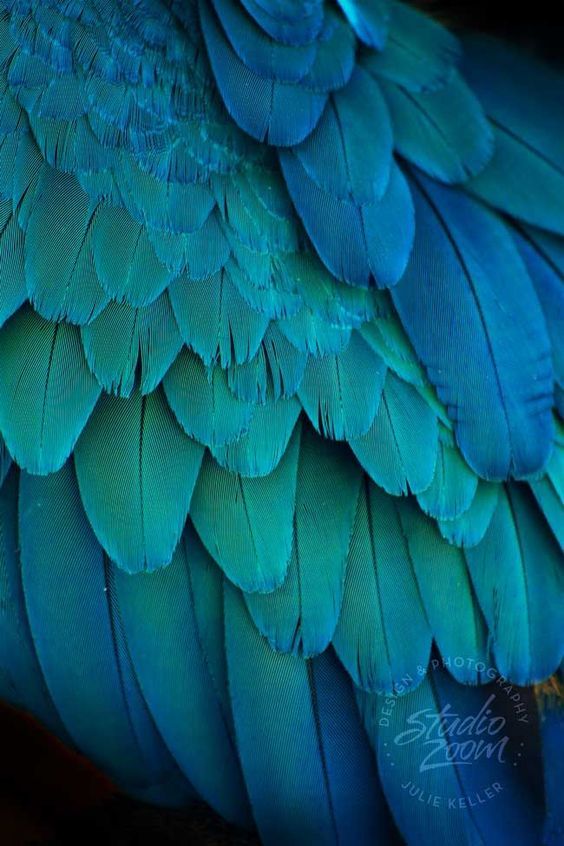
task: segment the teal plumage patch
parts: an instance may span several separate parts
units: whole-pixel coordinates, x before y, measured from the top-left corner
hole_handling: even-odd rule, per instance
[[[148,802],[182,806],[199,799],[267,844],[489,844],[558,842],[563,824],[557,795],[562,702],[545,710],[545,685],[563,662],[564,388],[564,194],[561,72],[485,37],[457,38],[438,22],[397,0],[71,0],[0,0],[0,697],[29,710],[104,769],[126,791]],[[425,777],[428,791],[447,805],[409,795],[418,750],[393,738],[448,705],[472,718],[496,686],[492,673],[518,692],[531,720],[525,730],[509,699],[497,698],[491,714],[507,726],[513,756],[503,769],[486,753],[463,765],[449,736],[445,765]],[[492,800],[448,810],[449,795],[467,800],[496,781],[504,787]],[[394,713],[395,734],[381,721]]]

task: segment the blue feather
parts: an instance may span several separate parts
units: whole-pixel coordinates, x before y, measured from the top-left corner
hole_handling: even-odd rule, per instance
[[[32,634],[48,688],[67,731],[79,748],[128,790],[137,795],[164,804],[181,804],[192,798],[192,790],[181,776],[155,728],[138,685],[125,644],[119,616],[116,612],[109,576],[110,565],[92,532],[82,507],[72,465],[68,462],[58,473],[42,478],[23,475],[20,486],[20,532],[23,586]],[[55,532],[57,544],[50,542],[51,532]]]
[[[207,555],[193,529],[188,525],[169,566],[154,573],[132,577],[117,568],[111,568],[111,579],[127,645],[142,692],[165,742],[180,766],[202,798],[231,822],[244,825],[249,823],[249,809],[237,755],[228,695],[224,645],[223,579],[217,566]]]
[[[3,482],[0,492],[0,605],[2,609],[0,616],[0,695],[5,701],[30,712],[61,739],[68,740],[68,736],[58,715],[44,680],[29,627],[22,586],[18,544],[18,519],[17,515],[19,479],[17,471],[13,470]]]
[[[376,754],[381,783],[394,818],[405,840],[423,846],[433,846],[438,843],[492,844],[525,846],[541,842],[542,808],[541,772],[537,755],[535,732],[530,731],[534,708],[531,695],[520,691],[520,700],[525,707],[527,724],[520,723],[508,695],[496,685],[480,688],[459,685],[443,670],[438,669],[428,675],[415,691],[394,698],[392,718],[382,720],[383,706],[380,696],[358,692],[357,696],[365,726]],[[494,735],[488,750],[469,734],[468,722],[488,708],[488,728]],[[473,742],[476,756],[470,763],[463,758],[469,749],[468,742]],[[519,740],[522,744],[522,758],[516,757]]]
[[[320,118],[327,99],[326,95],[315,93],[302,86],[262,78],[241,62],[228,43],[218,24],[213,12],[206,3],[200,2],[199,6],[203,33],[217,84],[227,109],[238,125],[256,139],[280,146],[289,146],[300,142],[310,133]]]
[[[493,154],[493,137],[491,129],[479,103],[470,90],[455,71],[445,86],[436,91],[426,92],[413,92],[389,82],[381,82],[381,88],[390,112],[393,126],[395,148],[399,154],[435,178],[448,183],[464,182],[471,176],[480,172]]]
[[[488,479],[502,479],[511,474],[521,478],[541,470],[548,458],[553,436],[551,409],[553,400],[550,346],[544,319],[535,291],[508,233],[501,222],[475,202],[452,189],[442,188],[418,175],[413,187],[417,218],[415,245],[411,261],[399,285],[392,289],[392,297],[407,332],[453,422],[458,444],[469,465],[480,475]]]
[[[318,187],[340,200],[345,200],[359,206],[371,203],[381,198],[388,184],[392,162],[392,129],[387,109],[378,84],[358,66],[345,88],[332,94],[317,126],[307,138],[293,150],[308,175]]]
[[[388,21],[390,13],[391,0],[337,0],[356,33],[359,39],[369,46],[381,51],[385,45],[388,28]]]
[[[460,48],[457,40],[453,34],[430,17],[421,13],[415,8],[401,2],[392,2],[388,37],[384,51],[379,52],[371,51],[362,56],[362,66],[371,73],[389,80],[413,92],[436,90],[442,88],[448,81],[459,58]]]
[[[347,200],[342,200],[318,187],[293,152],[280,150],[280,161],[289,191],[297,211],[320,257],[329,270],[339,279],[354,285],[367,286],[373,281],[378,287],[388,287],[397,283],[406,266],[413,239],[414,227],[411,197],[405,180],[398,166],[393,165],[388,186],[381,200],[358,207]]]
[[[321,844],[390,842],[391,832],[371,759],[359,721],[349,681],[329,651],[310,661],[297,660],[294,656],[276,653],[260,635],[252,623],[243,600],[234,588],[226,587],[225,605],[226,621],[226,645],[230,692],[239,753],[255,819],[262,839],[271,844]]]

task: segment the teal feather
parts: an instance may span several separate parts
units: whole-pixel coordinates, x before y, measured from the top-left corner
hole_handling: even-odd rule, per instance
[[[356,685],[366,690],[390,694],[409,679],[417,684],[419,666],[427,666],[431,648],[431,634],[421,599],[405,534],[401,522],[398,501],[382,492],[365,477],[360,493],[348,558],[341,613],[333,641],[337,653]]]
[[[389,109],[393,127],[394,146],[397,152],[434,178],[450,183],[463,182],[483,169],[493,154],[493,137],[491,129],[478,101],[455,71],[445,86],[436,91],[414,92],[388,82],[381,82],[381,89]]]
[[[306,354],[296,349],[280,331],[275,323],[271,323],[268,328],[256,354],[249,362],[238,365],[231,365],[227,373],[229,387],[238,399],[255,404],[264,404],[270,399],[276,400],[294,396],[302,380],[307,361]]]
[[[201,539],[209,553],[216,560],[230,580],[247,592],[275,590],[285,578],[291,553],[297,470],[299,450],[299,427],[296,427],[285,454],[274,471],[266,477],[248,478],[224,470],[206,453],[190,509],[190,516]]]
[[[469,547],[476,546],[482,539],[488,528],[496,507],[500,488],[499,484],[487,482],[480,479],[470,507],[457,517],[453,519],[438,520],[438,526],[441,534],[447,541],[460,547]]]
[[[72,175],[48,168],[42,172],[26,231],[25,242],[25,269],[28,295],[35,309],[45,318],[58,321],[65,318],[74,323],[83,324],[95,318],[109,300],[98,280],[92,254],[92,233],[97,209],[92,209],[89,198]]]
[[[7,476],[12,465],[12,461],[11,457],[1,436],[0,437],[0,490]]]
[[[350,446],[358,460],[374,481],[390,494],[420,493],[428,489],[433,480],[439,447],[437,420],[433,411],[414,387],[396,377],[392,372],[388,371],[377,413],[369,430],[362,437],[349,439]]]
[[[132,577],[117,568],[111,569],[111,578],[128,648],[143,695],[167,746],[202,798],[232,823],[243,825],[249,824],[249,809],[237,755],[227,687],[227,674],[224,647],[223,580],[217,565],[207,555],[193,529],[188,524],[169,566],[154,573]]]
[[[439,520],[454,520],[464,514],[470,507],[476,493],[478,482],[478,478],[467,465],[456,448],[452,434],[442,424],[439,428],[439,441],[435,472],[433,479],[429,487],[417,495],[417,499],[424,512]]]
[[[489,664],[489,636],[482,612],[478,603],[462,551],[446,542],[440,535],[436,525],[421,512],[412,498],[399,500],[397,508],[402,532],[408,547],[422,602],[432,635],[451,674],[462,684],[475,684],[484,680],[484,673]],[[445,613],[445,609],[451,605],[453,613]],[[477,670],[475,665],[479,662],[484,665]]]
[[[351,328],[328,324],[313,311],[305,306],[296,314],[290,317],[278,319],[277,324],[280,331],[296,349],[303,353],[315,356],[323,356],[333,354],[338,354],[346,348],[351,336]]]
[[[275,650],[308,657],[324,652],[331,640],[340,613],[347,557],[361,478],[360,470],[350,461],[344,446],[325,442],[304,425],[301,437],[297,479],[292,551],[287,574],[282,585],[272,592],[246,594],[245,599],[254,622]]]
[[[171,274],[163,264],[159,261],[149,240],[144,226],[134,221],[125,209],[101,206],[94,219],[92,239],[92,247],[96,271],[101,284],[109,297],[126,301],[132,306],[144,306],[155,300],[167,286],[171,280]]]
[[[206,279],[195,282],[183,276],[178,277],[168,289],[173,310],[183,339],[201,358],[209,366],[217,360],[223,368],[233,364],[242,364],[255,356],[268,326],[268,319],[247,306],[225,271],[221,271]]]
[[[230,246],[223,229],[218,211],[214,209],[200,229],[192,233],[177,234],[147,229],[147,237],[154,250],[159,262],[167,268],[171,278],[183,272],[192,280],[203,280],[220,271],[230,256]],[[163,272],[159,268],[159,275]]]
[[[0,230],[0,326],[17,311],[27,298],[24,264],[24,234],[18,225],[16,216],[11,212],[12,204],[10,200],[1,202],[2,216]]]
[[[156,730],[138,685],[128,653],[109,578],[110,565],[93,534],[83,510],[72,464],[68,462],[58,473],[42,478],[23,475],[20,486],[20,533],[23,589],[33,638],[48,688],[67,731],[81,751],[106,770],[126,789],[141,797],[166,804],[180,804],[192,797],[192,790],[182,778]],[[53,545],[51,531],[58,539]]]
[[[232,472],[249,477],[265,476],[271,473],[279,463],[286,450],[295,425],[301,411],[300,403],[294,398],[268,402],[255,408],[247,430],[237,439],[223,444],[210,446],[210,451],[218,463]]]
[[[126,303],[110,302],[92,322],[81,328],[81,336],[85,355],[88,365],[106,392],[126,397],[131,395],[138,374],[140,391],[145,395],[156,388],[182,347],[182,341],[168,297],[164,292],[151,304],[143,308],[133,308]],[[140,373],[136,373],[139,365]]]
[[[564,235],[564,208],[562,202],[564,187],[564,122],[560,109],[546,105],[561,102],[564,95],[564,87],[560,73],[544,64],[493,39],[476,37],[465,38],[463,73],[482,102],[494,128],[496,152],[489,167],[471,183],[470,189],[488,202],[505,212],[536,226]],[[517,172],[520,179],[513,178]],[[490,84],[493,77],[496,85]]]
[[[499,671],[516,684],[526,685],[543,680],[557,670],[564,651],[564,607],[560,599],[564,585],[561,550],[543,523],[531,493],[522,486],[511,484],[499,496],[497,507],[487,532],[479,545],[465,551],[473,583],[492,637],[494,654]]]
[[[447,83],[459,58],[460,47],[454,35],[436,21],[412,7],[403,3],[393,2],[391,6],[389,33],[385,50],[378,52],[373,51],[363,56],[362,65],[371,73],[389,80],[413,92],[440,89]]]
[[[248,431],[255,410],[251,404],[238,400],[229,389],[225,372],[219,367],[207,368],[195,354],[184,347],[164,379],[163,386],[168,402],[183,430],[189,435],[209,447],[220,447],[238,439]]]
[[[68,736],[58,715],[44,680],[29,627],[22,586],[18,542],[18,519],[17,515],[19,479],[17,471],[13,470],[3,482],[0,493],[0,696],[6,701],[31,713],[60,738],[68,741]]]
[[[319,359],[309,358],[298,393],[301,402],[314,427],[325,436],[337,440],[354,438],[366,433],[372,424],[378,408],[386,374],[386,368],[383,362],[357,333],[353,333],[347,347],[336,355],[327,355]]]
[[[403,328],[391,304],[386,314],[378,313],[376,317],[368,323],[364,324],[359,330],[362,337],[369,345],[402,380],[419,387],[423,386],[427,382],[423,369]]]
[[[349,681],[329,651],[310,661],[274,652],[253,625],[243,600],[233,587],[227,586],[225,599],[227,659],[230,691],[239,753],[255,819],[262,839],[271,844],[333,844],[341,842],[390,842],[391,832],[365,739],[360,726]]]
[[[20,310],[0,331],[0,430],[11,454],[20,466],[32,473],[46,474],[59,469],[69,456],[100,395],[100,386],[89,370],[82,350],[79,329],[64,323],[56,324],[46,322],[27,307]]]
[[[104,395],[77,445],[74,454],[80,491],[86,512],[97,537],[111,559],[128,572],[151,571],[169,563],[183,528],[202,459],[203,448],[185,435],[177,423],[161,391],[156,391],[144,397],[136,390],[127,400]]]

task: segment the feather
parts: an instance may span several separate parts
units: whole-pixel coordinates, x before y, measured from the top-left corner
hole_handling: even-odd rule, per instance
[[[241,0],[243,6],[265,32],[274,40],[292,46],[306,45],[314,41],[319,33],[323,23],[323,10],[321,2],[309,2],[305,5],[299,0]]]
[[[153,302],[166,287],[171,280],[171,274],[164,265],[160,263],[149,240],[144,226],[135,222],[125,209],[101,206],[95,216],[92,237],[92,248],[95,268],[101,284],[109,297],[122,301],[126,301],[133,307],[143,306]]]
[[[402,380],[422,388],[427,381],[423,369],[391,303],[388,311],[383,314],[378,313],[374,319],[360,327],[360,334],[367,343]]]
[[[301,410],[300,402],[293,398],[269,402],[255,409],[247,431],[236,440],[220,445],[210,446],[210,451],[219,464],[233,472],[249,477],[266,476],[275,469],[285,452]]]
[[[255,356],[268,326],[268,318],[247,306],[225,271],[220,271],[209,278],[196,283],[183,276],[178,277],[168,289],[173,310],[183,339],[202,359],[207,366],[218,360],[223,368],[233,363],[242,364]]]
[[[390,11],[390,0],[337,0],[359,39],[370,47],[380,50],[384,48],[388,31],[388,23]]]
[[[534,705],[530,692],[520,692],[519,700],[525,712],[516,712],[508,694],[496,684],[478,688],[459,685],[443,670],[437,669],[426,677],[416,690],[383,704],[381,697],[359,691],[357,697],[365,726],[376,754],[381,783],[394,818],[406,842],[428,846],[439,843],[513,843],[522,846],[541,841],[542,809],[541,770],[538,759],[536,732],[532,731]],[[475,732],[480,715],[482,731],[488,730],[488,743]]]
[[[374,482],[384,488],[386,492],[397,496],[409,492],[420,493],[430,486],[434,476],[438,449],[438,432],[436,415],[417,390],[388,371],[376,417],[366,434],[358,438],[349,439],[350,446],[358,460]]]
[[[447,83],[459,58],[460,47],[454,35],[432,18],[420,12],[415,8],[403,3],[393,2],[391,8],[389,31],[385,49],[380,52],[372,51],[362,57],[362,66],[371,73],[389,80],[413,92],[440,89]]]
[[[442,655],[443,665],[448,667],[450,673],[462,684],[476,684],[484,681],[485,670],[489,663],[489,637],[483,615],[477,600],[462,551],[442,539],[433,521],[425,517],[413,500],[413,498],[399,500],[396,507],[402,534],[406,542],[427,620],[433,637]],[[450,613],[444,613],[447,607],[453,608]]]
[[[19,482],[18,473],[14,468],[3,483],[0,492],[0,695],[6,701],[31,713],[60,738],[67,740],[68,736],[56,711],[41,671],[28,623],[21,580],[21,569],[18,544],[18,518],[17,514]]]
[[[508,233],[501,222],[475,202],[452,189],[442,188],[419,175],[413,187],[417,218],[416,239],[412,259],[399,285],[392,289],[392,298],[408,334],[454,424],[458,446],[470,467],[487,480],[503,479],[510,475],[521,478],[539,471],[547,461],[553,436],[551,409],[553,398],[549,340],[538,299]]]
[[[386,495],[365,477],[359,497],[352,538],[348,556],[342,609],[333,641],[337,653],[356,685],[366,690],[391,693],[409,678],[417,678],[418,667],[427,666],[431,648],[431,633],[422,604],[406,539],[400,520],[398,501]]]
[[[487,532],[479,545],[465,551],[474,586],[490,630],[496,663],[501,673],[516,684],[526,685],[543,680],[558,669],[564,650],[564,616],[561,598],[564,587],[564,574],[561,551],[540,517],[531,494],[522,486],[511,484],[499,496],[497,507]]]
[[[478,101],[455,71],[445,86],[436,91],[413,92],[389,82],[380,82],[381,89],[388,107],[393,127],[394,146],[398,153],[434,178],[449,183],[463,182],[483,169],[493,154],[493,137],[491,129]]]
[[[475,495],[469,508],[457,517],[453,519],[438,520],[438,525],[440,532],[445,539],[456,546],[467,547],[476,546],[482,539],[489,526],[491,519],[496,508],[500,485],[479,480]]]
[[[241,128],[255,139],[279,146],[288,146],[299,143],[310,133],[320,118],[327,99],[326,95],[313,92],[302,86],[263,78],[244,65],[233,51],[220,28],[213,12],[206,3],[200,1],[199,6],[202,29],[216,82],[228,112]]]
[[[214,209],[200,229],[192,233],[179,234],[163,232],[156,230],[147,230],[147,236],[160,263],[166,267],[171,277],[183,273],[191,280],[204,280],[220,271],[224,266],[230,254],[230,245],[225,235],[217,209]]]
[[[213,6],[231,45],[243,63],[261,77],[287,83],[298,82],[309,72],[317,53],[315,41],[305,45],[287,45],[274,40],[249,17],[235,0],[213,0]]]
[[[232,365],[227,372],[229,388],[238,399],[255,404],[264,404],[270,399],[277,400],[294,396],[302,380],[307,361],[307,355],[294,347],[281,332],[275,323],[270,323],[256,355],[249,362],[239,365]]]
[[[35,309],[45,318],[56,321],[65,318],[76,324],[87,323],[97,316],[109,299],[98,281],[92,254],[92,230],[96,212],[92,208],[88,197],[73,176],[47,167],[42,173],[27,228],[25,239],[25,269],[28,295]]]
[[[161,803],[181,804],[191,797],[192,791],[180,774],[156,731],[140,690],[127,652],[119,617],[116,613],[109,576],[110,565],[94,536],[83,511],[73,469],[70,461],[57,473],[42,478],[23,475],[20,486],[20,530],[23,586],[32,634],[46,682],[67,731],[79,748],[126,789],[136,794]]]
[[[260,635],[252,623],[242,598],[232,586],[226,586],[225,606],[226,622],[226,644],[229,684],[238,748],[255,819],[262,839],[271,844],[332,844],[341,842],[362,843],[390,842],[391,832],[366,742],[358,718],[351,689],[345,674],[329,651],[312,660],[298,660],[293,656],[276,653]]]
[[[17,311],[27,298],[24,264],[24,234],[17,224],[16,216],[11,212],[12,204],[10,200],[1,202],[2,212],[2,218],[0,228],[0,326]]]
[[[229,821],[241,825],[249,823],[248,803],[238,760],[227,688],[227,674],[224,650],[223,582],[220,571],[204,550],[193,529],[188,524],[169,566],[154,573],[130,576],[117,568],[111,569],[111,578],[127,645],[142,692],[166,744],[200,796]]]
[[[254,411],[253,406],[237,399],[229,390],[225,372],[218,367],[207,368],[195,354],[184,348],[165,377],[163,385],[168,402],[178,421],[187,434],[209,447],[220,447],[239,438],[248,431]]]
[[[463,73],[482,102],[494,129],[496,151],[491,163],[469,186],[472,191],[496,207],[533,225],[564,234],[564,207],[562,200],[564,189],[564,120],[560,110],[549,105],[561,102],[564,97],[564,87],[561,75],[533,58],[510,48],[491,38],[470,37],[464,39],[464,54]],[[513,178],[517,172],[520,179]]]
[[[316,357],[331,354],[338,354],[346,348],[351,338],[351,329],[347,327],[335,326],[327,323],[309,308],[304,307],[297,314],[287,318],[280,318],[277,322],[278,329],[297,350],[305,354],[312,355]]]
[[[331,641],[340,611],[347,554],[361,478],[361,474],[341,445],[328,443],[314,434],[309,427],[304,427],[301,437],[297,479],[292,552],[287,574],[281,587],[268,594],[248,593],[245,599],[254,622],[275,650],[309,657],[323,652]]]
[[[564,830],[564,820],[561,799],[561,788],[564,777],[564,765],[560,750],[562,734],[564,730],[564,711],[562,705],[564,695],[562,673],[558,673],[541,688],[536,690],[542,746],[543,767],[546,813],[543,841],[547,846],[557,846]]]
[[[140,364],[140,389],[143,394],[149,393],[156,388],[181,349],[182,341],[167,294],[163,293],[149,306],[136,309],[125,303],[110,302],[92,322],[80,329],[86,359],[91,370],[106,392],[128,397],[134,388],[138,363]]]
[[[388,186],[381,200],[358,207],[349,201],[340,200],[317,186],[293,152],[281,150],[279,154],[282,171],[294,204],[307,232],[326,267],[339,279],[354,285],[367,287],[372,281],[379,287],[389,287],[395,285],[405,269],[413,241],[414,229],[412,203],[408,187],[399,167],[393,164]],[[334,237],[335,232],[341,233],[339,238]]]
[[[299,447],[299,427],[296,427],[285,454],[274,471],[266,477],[246,478],[224,470],[206,453],[191,505],[190,516],[205,547],[221,567],[230,580],[247,592],[273,590],[281,584],[286,574],[292,546],[292,535]]]
[[[339,354],[309,359],[298,393],[302,405],[314,427],[327,438],[341,440],[358,437],[366,433],[372,424],[378,408],[386,374],[386,368],[382,361],[362,339],[358,333],[353,333],[348,346]]]
[[[46,474],[59,469],[70,454],[97,401],[101,391],[99,384],[89,371],[83,353],[78,329],[65,323],[55,324],[46,322],[29,308],[25,306],[0,330],[0,430],[10,453],[20,466],[32,473]]]
[[[203,448],[186,436],[177,423],[160,389],[146,396],[136,392],[126,400],[104,395],[75,448],[75,463],[80,491],[87,515],[99,541],[111,559],[128,572],[151,571],[169,563],[184,526],[203,455]]]
[[[374,202],[382,197],[388,184],[392,162],[393,135],[387,108],[377,83],[358,66],[346,86],[332,94],[319,122],[311,134],[293,150],[304,170],[319,188],[340,200],[348,201],[359,207]]]
[[[538,297],[545,319],[550,340],[556,383],[564,388],[564,266],[559,268],[557,262],[549,254],[555,251],[540,244],[536,244],[522,229],[520,234],[514,233],[514,237]],[[560,244],[556,245],[562,249]]]
[[[423,491],[417,495],[418,502],[424,512],[438,520],[454,520],[465,514],[471,506],[477,490],[478,480],[476,476],[465,463],[455,445],[452,435],[444,426],[439,426],[439,439],[435,471],[431,484]]]

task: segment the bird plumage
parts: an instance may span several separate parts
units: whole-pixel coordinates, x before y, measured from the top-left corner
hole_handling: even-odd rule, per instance
[[[88,755],[128,792],[161,805],[185,805],[199,797],[239,827],[256,828],[265,843],[452,843],[559,843],[564,824],[557,788],[562,746],[562,698],[526,689],[557,674],[564,654],[563,467],[564,159],[561,73],[485,37],[458,38],[420,12],[394,0],[66,0],[0,0],[0,693]],[[477,810],[462,804],[455,813],[413,800],[400,785],[415,772],[413,747],[400,749],[395,771],[387,758],[381,708],[393,708],[395,728],[404,730],[417,709],[439,712],[446,704],[471,715],[494,693],[493,719],[503,720],[521,759],[450,760],[426,782],[435,795],[469,795],[503,781],[504,793]],[[530,717],[526,728],[511,703],[515,694]]]

